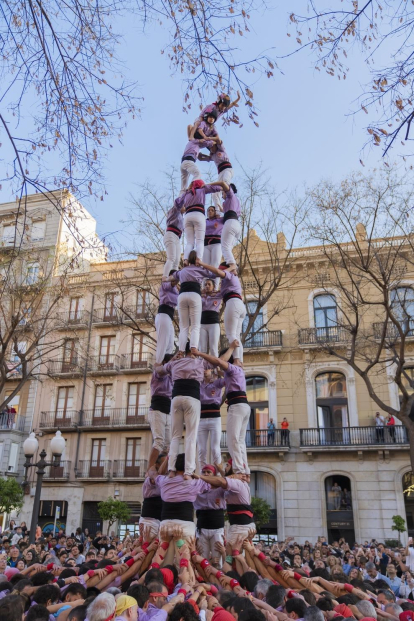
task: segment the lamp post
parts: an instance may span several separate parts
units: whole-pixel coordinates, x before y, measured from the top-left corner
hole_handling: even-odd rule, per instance
[[[24,466],[25,468],[25,478],[27,481],[28,469],[32,467],[37,468],[37,478],[35,495],[29,537],[29,544],[35,543],[36,530],[40,504],[40,500],[43,478],[47,466],[55,467],[59,466],[61,456],[65,447],[65,441],[59,429],[51,441],[50,445],[52,452],[53,458],[51,462],[47,462],[46,459],[47,452],[43,449],[40,454],[40,460],[36,463],[32,463],[31,461],[38,448],[39,445],[34,432],[31,432],[29,436],[23,444],[23,448],[26,459]]]

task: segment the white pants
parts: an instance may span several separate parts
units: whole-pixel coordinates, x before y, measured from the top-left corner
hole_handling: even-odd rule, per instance
[[[189,182],[191,176],[193,180],[201,178],[200,171],[196,163],[190,160],[186,160],[181,163],[180,171],[181,169],[181,195],[185,192],[188,187],[190,183]]]
[[[161,453],[168,453],[170,446],[171,429],[170,422],[170,414],[165,414],[159,411],[150,408],[148,414],[148,420],[150,425],[153,438],[153,448],[157,449]]]
[[[180,238],[174,233],[170,231],[166,231],[163,240],[167,258],[164,267],[163,272],[163,276],[168,277],[171,270],[177,270],[178,268],[181,256],[181,251]]]
[[[227,168],[218,174],[218,180],[223,181],[229,185],[232,180],[234,173],[233,168]],[[221,192],[212,194],[212,198],[213,202],[216,207],[216,209],[220,207],[222,203],[222,196]]]
[[[224,546],[224,528],[220,528],[218,529],[197,529],[197,540],[200,544],[202,548],[202,554],[205,559],[210,560],[214,558],[219,560],[218,564],[220,568],[222,565],[222,558],[220,553],[216,550],[215,545],[218,541]]]
[[[149,527],[150,529],[150,533],[151,539],[155,538],[158,536],[160,525],[160,521],[154,518],[144,517],[140,517],[139,522],[140,526],[142,523],[144,527]]]
[[[213,418],[206,418],[200,419],[197,438],[198,442],[198,454],[200,465],[200,470],[207,464],[221,464],[221,450],[220,446],[221,436],[221,417],[215,417]],[[208,454],[207,450],[209,433],[210,435],[210,452],[211,460],[208,460]]]
[[[239,220],[233,219],[228,219],[224,224],[222,231],[221,238],[221,243],[223,256],[225,263],[232,264],[236,263],[233,253],[233,248],[236,244],[241,233],[241,225]]]
[[[155,318],[155,324],[157,335],[156,360],[157,364],[161,364],[166,353],[173,353],[174,349],[174,327],[170,316],[165,313],[158,313]]]
[[[191,327],[190,346],[198,348],[200,335],[200,328],[202,305],[201,296],[195,292],[185,292],[179,294],[178,299],[179,327],[179,350],[183,352],[185,349],[188,337],[190,323]]]
[[[194,522],[185,521],[177,519],[172,520],[165,520],[161,521],[160,527],[164,526],[169,528],[171,532],[174,526],[178,526],[182,527],[183,531],[183,538],[185,539],[195,537],[195,532],[196,530]],[[162,564],[163,566],[174,563],[175,551],[174,540],[172,539],[164,557]]]
[[[232,466],[234,473],[238,474],[243,473],[250,474],[250,470],[248,464],[246,446],[246,433],[251,412],[250,407],[247,403],[232,404],[228,409],[226,429],[227,427],[227,439],[228,449],[232,458],[233,462]]]
[[[231,298],[226,303],[224,314],[224,321],[225,333],[229,344],[236,339],[240,342],[241,340],[243,321],[246,316],[246,308],[242,300],[238,298]],[[235,359],[239,358],[243,362],[243,347],[241,345],[234,350],[233,356]]]
[[[236,540],[239,536],[243,536],[244,539],[247,538],[249,531],[254,530],[256,531],[256,526],[254,522],[249,523],[251,524],[243,525],[239,525],[235,524],[229,526],[227,533],[227,541],[234,544]]]
[[[222,252],[221,244],[209,244],[211,245],[204,246],[203,261],[207,264],[218,268],[221,262]],[[215,284],[215,288],[218,289],[221,281],[220,277],[214,278]]]
[[[179,453],[179,447],[183,432],[184,422],[186,427],[185,448],[185,473],[192,475],[196,468],[196,445],[199,421],[200,421],[200,400],[187,396],[177,396],[172,399],[171,406],[171,433],[172,437],[169,454],[168,467],[169,470],[175,470],[175,465],[176,459]]]
[[[218,357],[219,342],[220,336],[220,324],[216,323],[217,324],[201,324],[200,328],[200,332],[199,349],[202,353],[208,353],[213,356]]]
[[[206,223],[205,214],[196,211],[187,213],[184,218],[184,233],[186,242],[184,252],[184,258],[188,259],[190,253],[194,248],[197,254],[197,258],[203,259],[204,247],[204,242]]]

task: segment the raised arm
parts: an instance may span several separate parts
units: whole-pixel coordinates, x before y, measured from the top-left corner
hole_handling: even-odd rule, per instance
[[[240,100],[240,94],[238,90],[237,93],[237,97],[230,105],[227,110],[229,110],[234,107],[238,107],[238,103]]]
[[[198,478],[208,483],[213,487],[220,487],[224,489],[227,489],[227,479],[223,477],[215,476],[211,476],[197,475],[196,478]]]
[[[223,191],[228,192],[229,190],[230,189],[228,184],[223,181],[221,181],[217,180],[210,184],[209,185],[222,187]]]
[[[208,264],[204,263],[199,259],[197,261],[197,265],[198,265],[208,270],[217,276],[221,277],[219,278],[223,278],[225,277],[225,273],[224,271],[217,268]]]

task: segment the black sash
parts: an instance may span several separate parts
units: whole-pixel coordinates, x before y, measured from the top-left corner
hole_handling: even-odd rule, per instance
[[[167,304],[160,304],[158,308],[158,313],[165,314],[167,314],[173,321],[174,313],[174,308]]]
[[[221,243],[221,236],[220,236],[208,235],[210,236],[205,236],[204,241],[204,246],[212,245]]]
[[[217,311],[209,310],[205,310],[207,311],[202,311],[201,318],[201,324],[218,324],[219,322],[219,314]]]
[[[172,394],[172,398],[179,396],[188,396],[200,400],[200,382],[194,379],[178,379],[174,381]]]
[[[183,156],[181,162],[188,161],[193,161],[195,164],[195,160],[196,161],[194,157],[190,155],[186,156]]]
[[[238,216],[236,212],[232,210],[230,210],[224,213],[223,222],[224,224],[227,220],[234,219],[238,220]]]
[[[193,292],[197,293],[201,296],[201,286],[199,282],[188,281],[186,282],[182,282],[180,286],[180,294],[182,293],[189,292]]]
[[[224,509],[207,509],[203,510],[196,510],[197,522],[197,529],[217,529],[224,528]]]
[[[167,502],[163,501],[162,507],[161,520],[181,520],[191,522],[193,522],[194,516],[194,508],[192,502]]]
[[[205,214],[205,208],[203,204],[195,204],[189,206],[185,209],[185,213],[195,212],[202,213],[204,216]]]
[[[242,299],[241,295],[236,292],[232,291],[227,293],[223,296],[223,302],[225,303],[229,300],[235,298],[242,300]]]
[[[224,170],[232,167],[231,163],[228,161],[224,162],[223,162],[218,165],[218,173],[220,173]]]
[[[218,403],[202,403],[201,406],[201,412],[200,417],[201,419],[210,418],[219,418],[220,416],[220,404]]]
[[[239,391],[232,391],[226,394],[227,402],[229,407],[232,405],[242,403],[248,403],[246,393],[246,392],[241,390]]]
[[[249,524],[253,522],[253,511],[251,506],[248,504],[227,504],[227,513],[230,525],[236,524],[239,525],[245,525]],[[240,513],[234,514],[237,512],[248,512],[252,515],[248,515],[247,513]]]
[[[162,500],[160,496],[145,498],[143,501],[141,513],[141,517],[151,518],[161,520],[162,506]]]
[[[182,231],[176,227],[175,227],[171,225],[167,227],[167,231],[172,232],[180,238],[181,238],[182,234]]]
[[[151,403],[150,407],[152,410],[159,411],[165,414],[170,414],[171,399],[165,396],[153,395],[151,398]]]

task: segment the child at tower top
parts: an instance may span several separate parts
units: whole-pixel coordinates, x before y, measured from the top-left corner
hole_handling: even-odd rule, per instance
[[[237,99],[231,102],[229,95],[222,93],[218,96],[217,101],[213,103],[208,105],[204,108],[199,116],[195,121],[194,125],[189,125],[187,129],[188,135],[190,140],[194,138],[197,131],[206,114],[214,111],[216,114],[216,121],[224,114],[234,107],[237,107],[240,99],[240,94],[237,90]],[[199,137],[202,138],[201,134]]]

